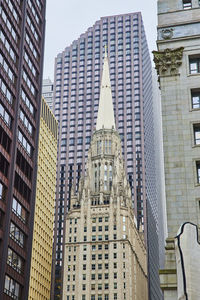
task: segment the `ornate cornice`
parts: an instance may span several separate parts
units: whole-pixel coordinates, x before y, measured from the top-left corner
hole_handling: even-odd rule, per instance
[[[163,51],[153,51],[155,67],[159,76],[166,75],[174,75],[178,74],[178,68],[181,66],[182,62],[183,53],[184,47],[179,47],[181,48],[171,49],[168,48]]]

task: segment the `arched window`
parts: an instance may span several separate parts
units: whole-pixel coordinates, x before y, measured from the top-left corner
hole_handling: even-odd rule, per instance
[[[104,190],[107,191],[108,189],[108,167],[106,163],[104,166]]]
[[[104,167],[104,191],[111,191],[112,185],[112,165],[105,164]]]
[[[98,141],[97,142],[97,155],[100,155],[102,152],[102,141],[100,140]]]
[[[95,164],[94,169],[94,190],[95,192],[99,192],[100,188],[100,166],[101,168],[100,162],[99,164]]]
[[[111,154],[111,140],[105,140],[105,154]]]
[[[110,165],[109,168],[109,191],[111,191],[112,185],[112,165]]]

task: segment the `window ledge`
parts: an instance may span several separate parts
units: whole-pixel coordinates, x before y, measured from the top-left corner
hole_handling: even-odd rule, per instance
[[[195,111],[199,111],[200,110],[200,106],[199,108],[193,108],[189,111],[191,112]]]
[[[200,76],[200,73],[195,73],[193,74],[189,74],[186,76],[191,77],[196,76]]]

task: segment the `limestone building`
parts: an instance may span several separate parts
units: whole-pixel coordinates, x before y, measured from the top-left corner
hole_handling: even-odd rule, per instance
[[[29,294],[28,300],[50,300],[51,274],[52,259],[53,237],[54,212],[55,200],[56,171],[57,151],[57,122],[46,101],[42,97],[41,108],[39,141],[38,160],[38,169],[36,193],[35,211],[32,250],[30,275]]]
[[[174,239],[181,225],[186,222],[200,223],[200,150],[200,43],[200,2],[196,0],[158,0],[158,51],[154,53],[154,59],[159,77],[162,100],[162,107],[163,129],[166,194],[167,223],[168,229],[168,237],[166,241],[165,266],[165,270],[161,270],[161,286],[164,292],[165,299],[177,299],[177,285],[176,266],[174,250]]]
[[[86,176],[80,180],[78,194],[72,193],[71,198],[71,206],[66,219],[67,225],[64,264],[63,295],[62,299],[102,300],[115,299],[125,299],[129,300],[148,299],[147,282],[147,263],[146,250],[144,244],[143,233],[138,232],[135,222],[134,212],[132,206],[131,189],[126,177],[122,153],[122,149],[120,137],[115,128],[111,89],[109,74],[108,58],[106,54],[104,60],[104,64],[101,87],[99,107],[96,129],[93,135],[88,155]]]

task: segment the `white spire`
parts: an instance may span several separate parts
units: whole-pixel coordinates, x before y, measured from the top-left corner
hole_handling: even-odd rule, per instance
[[[105,53],[103,69],[101,83],[100,98],[99,103],[99,107],[97,119],[96,130],[99,130],[103,128],[106,129],[110,129],[115,128],[114,112],[113,107],[112,96],[110,80],[109,69],[109,65],[108,60],[106,46],[105,48]]]

